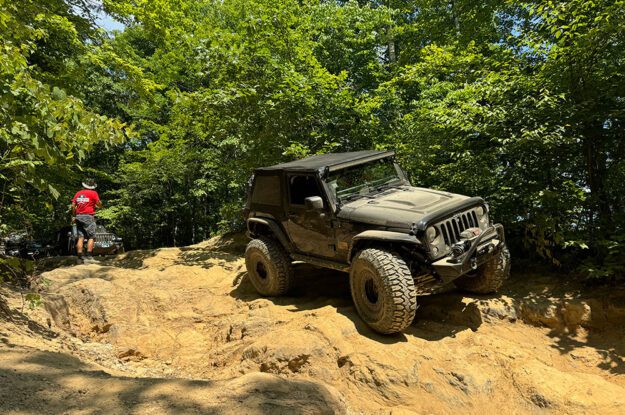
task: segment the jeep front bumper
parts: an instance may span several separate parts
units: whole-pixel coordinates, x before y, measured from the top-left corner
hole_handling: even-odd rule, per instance
[[[468,241],[470,245],[463,254],[457,257],[449,255],[434,262],[432,266],[436,274],[446,283],[450,282],[459,277],[467,273],[476,269],[481,265],[488,261],[491,257],[499,253],[505,242],[504,229],[502,224],[495,224],[487,229],[478,236]]]

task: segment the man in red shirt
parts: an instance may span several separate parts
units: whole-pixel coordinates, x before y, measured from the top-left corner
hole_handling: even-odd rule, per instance
[[[82,256],[84,239],[88,239],[87,248],[87,252],[86,259],[93,260],[92,251],[93,253],[94,240],[96,233],[96,223],[94,217],[96,207],[101,209],[102,205],[98,194],[95,190],[97,185],[94,179],[87,179],[82,183],[83,189],[76,193],[72,201],[73,212],[75,216],[75,222],[77,226],[78,235],[77,248],[77,254],[80,259]]]

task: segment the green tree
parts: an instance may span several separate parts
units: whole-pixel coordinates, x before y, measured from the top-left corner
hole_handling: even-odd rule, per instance
[[[124,137],[124,124],[91,111],[80,100],[68,94],[63,88],[68,66],[84,46],[86,35],[92,30],[87,21],[70,13],[70,6],[60,1],[51,0],[44,5],[27,0],[19,4],[3,1],[0,6],[0,142],[0,231],[5,232],[11,228],[31,225],[34,211],[39,217],[54,210],[51,201],[60,197],[59,186],[76,171],[78,164],[97,141],[109,145],[120,143]]]

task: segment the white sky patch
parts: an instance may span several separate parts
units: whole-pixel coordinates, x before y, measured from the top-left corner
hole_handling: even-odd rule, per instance
[[[122,23],[114,19],[109,15],[103,11],[102,11],[96,15],[96,24],[107,31],[111,32],[112,31],[123,31],[126,26]]]

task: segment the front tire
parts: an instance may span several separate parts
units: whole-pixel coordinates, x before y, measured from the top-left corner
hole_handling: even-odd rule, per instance
[[[412,323],[416,310],[416,291],[413,278],[405,261],[398,254],[378,249],[365,249],[357,254],[352,263],[350,274],[350,284],[353,301],[359,314],[366,324],[378,333],[389,334],[400,332]]]
[[[252,284],[259,294],[266,296],[280,296],[286,294],[290,288],[292,283],[292,270],[291,261],[288,255],[282,246],[274,240],[267,237],[260,237],[249,242],[246,248],[245,255],[246,266],[249,278]]]
[[[505,243],[500,251],[477,269],[474,274],[464,275],[453,282],[457,287],[472,293],[481,294],[488,294],[497,292],[499,288],[503,285],[504,280],[509,277],[511,264],[510,255],[509,251]]]

